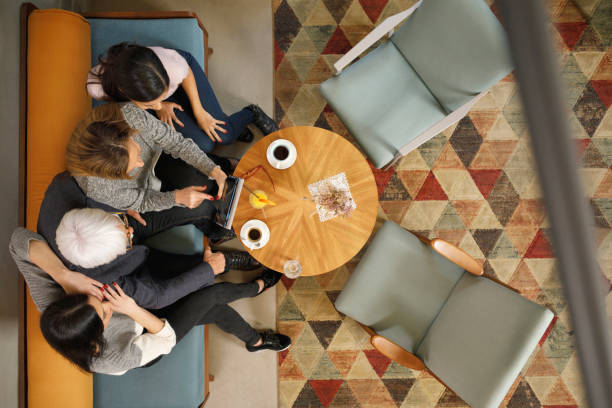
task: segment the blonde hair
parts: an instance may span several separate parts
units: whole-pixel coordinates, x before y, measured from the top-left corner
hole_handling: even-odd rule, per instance
[[[100,209],[84,208],[71,210],[64,215],[56,231],[56,242],[61,253],[66,259],[75,265],[87,268],[93,268],[113,261],[117,256],[125,254],[127,250],[128,240],[126,233],[120,227],[121,220],[113,214]]]
[[[76,127],[71,137],[66,150],[66,167],[73,176],[95,176],[110,179],[126,179],[130,178],[127,172],[129,160],[127,145],[129,138],[138,131],[129,127],[117,103],[110,103],[94,108]]]

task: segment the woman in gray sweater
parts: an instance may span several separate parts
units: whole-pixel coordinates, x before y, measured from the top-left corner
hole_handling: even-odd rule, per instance
[[[94,108],[83,121],[79,123],[74,131],[67,147],[66,158],[67,169],[75,178],[82,191],[91,199],[120,210],[128,210],[135,216],[140,213],[155,213],[155,219],[148,223],[158,231],[177,225],[192,223],[212,238],[211,230],[218,231],[212,221],[216,211],[213,201],[219,198],[217,192],[223,192],[227,172],[232,170],[228,160],[218,159],[219,165],[212,160],[190,139],[185,138],[172,127],[160,121],[147,112],[130,102],[120,104],[112,103]],[[155,168],[162,153],[167,153],[163,168]]]

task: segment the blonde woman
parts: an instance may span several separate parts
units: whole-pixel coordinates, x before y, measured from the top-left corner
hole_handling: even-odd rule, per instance
[[[131,215],[139,218],[150,234],[178,225],[193,223],[213,240],[234,237],[232,232],[216,226],[213,221],[216,211],[215,202],[223,188],[227,177],[225,171],[232,171],[231,165],[227,159],[216,158],[216,163],[190,139],[184,137],[170,126],[130,102],[118,104],[111,103],[94,108],[86,118],[78,124],[67,146],[66,167],[88,198],[118,210],[129,210]],[[157,163],[163,152],[171,155],[162,166]]]

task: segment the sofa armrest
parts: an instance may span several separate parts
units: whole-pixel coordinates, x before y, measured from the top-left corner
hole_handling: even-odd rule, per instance
[[[373,347],[385,356],[398,363],[411,369],[420,370],[426,369],[426,367],[422,361],[418,357],[381,335],[376,334],[371,337],[370,341]]]
[[[334,64],[335,71],[335,75],[337,75],[356,58],[369,48],[386,34],[391,34],[396,26],[413,13],[421,4],[423,0],[419,0],[415,5],[404,11],[387,18],[361,40]]]
[[[481,265],[468,254],[462,250],[446,241],[436,238],[430,242],[431,248],[452,262],[469,272],[480,277],[484,273],[482,265]]]

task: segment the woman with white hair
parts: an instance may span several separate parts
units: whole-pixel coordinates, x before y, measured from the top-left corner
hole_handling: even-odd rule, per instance
[[[106,283],[117,282],[130,297],[143,307],[154,309],[162,308],[199,289],[213,284],[215,276],[224,273],[230,269],[253,270],[261,265],[249,256],[245,263],[245,253],[238,251],[213,253],[209,247],[205,250],[203,263],[200,255],[180,255],[144,248],[144,260],[133,272],[129,269],[125,269],[126,274],[120,275],[113,270],[98,279]],[[62,257],[72,264],[81,267],[84,274],[88,275],[88,270],[112,263],[128,254],[132,249],[132,239],[133,229],[129,226],[126,214],[109,212],[93,208],[81,208],[68,211],[62,218],[56,231],[55,242]]]
[[[252,282],[238,284],[222,283],[200,289],[162,309],[150,312],[138,305],[117,282],[104,286],[98,296],[73,293],[66,295],[62,289],[69,290],[65,284],[57,285],[63,279],[55,279],[66,272],[66,268],[46,244],[42,236],[23,228],[18,228],[12,234],[9,250],[28,285],[33,301],[42,314],[40,323],[42,332],[48,343],[70,361],[85,371],[120,375],[131,369],[155,363],[159,358],[168,353],[194,326],[204,324],[217,324],[219,328],[235,336],[243,341],[247,350],[251,352],[266,350],[281,351],[290,347],[291,339],[280,333],[255,331],[228,303],[241,298],[256,296],[277,283],[281,274],[267,269]]]
[[[122,214],[116,213],[111,213],[98,209],[85,208],[81,209],[73,209],[65,214],[57,229],[56,240],[58,247],[63,256],[72,263],[87,268],[93,268],[111,262],[117,257],[126,253],[132,247],[133,228],[125,225]]]

